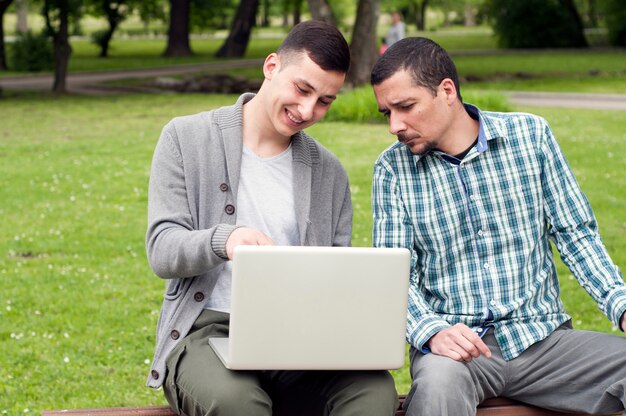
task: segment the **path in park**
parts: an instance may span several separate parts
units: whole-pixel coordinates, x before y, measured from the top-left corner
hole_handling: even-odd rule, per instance
[[[101,83],[116,80],[138,78],[151,78],[195,73],[208,70],[224,70],[254,67],[261,67],[263,60],[255,59],[244,60],[211,62],[200,64],[179,65],[161,68],[96,72],[69,74],[67,78],[67,88],[70,93],[99,94],[122,91],[121,87],[111,87]],[[549,92],[513,92],[501,91],[507,96],[512,104],[534,106],[580,108],[614,110],[626,110],[626,94],[555,93]],[[28,76],[0,77],[0,90],[51,90],[53,79],[52,75],[32,75]]]

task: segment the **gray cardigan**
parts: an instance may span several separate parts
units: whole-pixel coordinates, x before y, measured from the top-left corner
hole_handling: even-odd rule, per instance
[[[167,356],[178,342],[187,335],[190,328],[203,309],[206,298],[210,295],[218,275],[226,261],[225,242],[235,226],[237,213],[236,198],[239,181],[242,147],[242,106],[255,95],[243,94],[234,105],[194,115],[175,118],[164,127],[154,153],[149,188],[146,245],[148,260],[155,274],[166,280],[166,289],[157,327],[156,349],[147,385],[156,388],[162,385],[165,376]],[[352,207],[347,174],[336,157],[312,138],[301,131],[292,137],[295,206],[300,236],[303,245],[333,246],[349,246],[351,241]]]

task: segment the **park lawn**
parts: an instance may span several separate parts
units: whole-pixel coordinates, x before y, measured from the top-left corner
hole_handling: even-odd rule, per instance
[[[609,94],[626,94],[626,72],[621,75],[615,75],[593,76],[586,75],[562,77],[544,77],[540,75],[536,78],[522,80],[508,79],[466,83],[465,85],[474,89],[479,89],[485,91],[524,91],[547,92],[567,92],[586,93]]]
[[[144,254],[147,192],[151,156],[161,128],[170,118],[232,103],[234,96],[169,94],[90,97],[15,96],[0,101],[0,202],[0,299],[0,415],[39,413],[45,409],[165,404],[162,393],[143,387],[154,345],[154,331],[161,302],[163,282],[151,273]],[[530,108],[521,108],[547,117],[596,213],[606,246],[623,271],[626,267],[626,224],[622,215],[626,210],[624,112]],[[371,245],[370,193],[372,164],[378,153],[394,141],[384,124],[359,124],[340,122],[323,122],[307,130],[341,158],[350,176],[355,211],[353,239],[355,246]],[[618,333],[559,262],[564,301],[578,328]],[[399,392],[406,393],[410,385],[407,368],[393,372]]]
[[[460,76],[472,82],[478,82],[477,87],[499,90],[561,91],[607,93],[626,93],[626,52],[622,49],[595,48],[574,50],[501,50],[497,48],[496,41],[489,27],[461,28],[423,32],[413,32],[409,35],[431,37],[450,52],[457,65]],[[120,32],[112,41],[108,58],[98,58],[99,49],[85,37],[72,39],[73,52],[69,64],[69,72],[100,71],[127,69],[149,68],[209,62],[219,60],[214,55],[223,43],[225,33],[205,34],[195,34],[191,36],[190,43],[195,55],[188,57],[169,58],[161,56],[167,43],[163,35],[129,37]],[[284,35],[284,29],[279,27],[255,30],[245,55],[246,59],[263,58],[277,48]],[[0,77],[21,75],[13,71],[2,71]],[[96,21],[90,21],[88,28],[95,27]]]

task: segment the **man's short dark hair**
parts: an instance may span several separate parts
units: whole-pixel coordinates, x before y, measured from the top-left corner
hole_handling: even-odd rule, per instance
[[[446,51],[435,42],[427,38],[417,37],[409,37],[394,43],[378,60],[372,69],[371,80],[371,85],[379,85],[399,71],[406,70],[411,74],[415,85],[429,89],[435,96],[438,87],[444,79],[448,78],[452,80],[456,88],[458,97],[462,102],[459,81],[455,65]]]
[[[349,47],[344,37],[336,27],[321,21],[313,20],[298,23],[292,30],[291,30],[278,49],[277,53],[282,56],[286,56],[288,63],[290,53],[306,52],[310,59],[318,65],[321,69],[328,71],[337,71],[343,73],[347,73],[350,65],[350,52]]]

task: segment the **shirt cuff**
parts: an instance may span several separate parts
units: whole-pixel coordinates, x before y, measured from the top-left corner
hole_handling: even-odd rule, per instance
[[[226,250],[226,243],[230,235],[235,229],[239,228],[239,226],[227,224],[219,224],[216,228],[213,235],[211,239],[211,247],[214,253],[218,256],[223,259],[228,260],[228,256]]]
[[[624,331],[625,328],[621,328],[620,323],[621,318],[623,314],[626,310],[626,285],[620,285],[617,287],[610,291],[606,299],[606,314],[613,324]]]
[[[426,345],[430,338],[442,330],[451,326],[447,321],[434,317],[426,317],[415,322],[412,329],[407,328],[408,331],[407,336],[409,343],[424,354],[430,353],[431,351]]]

